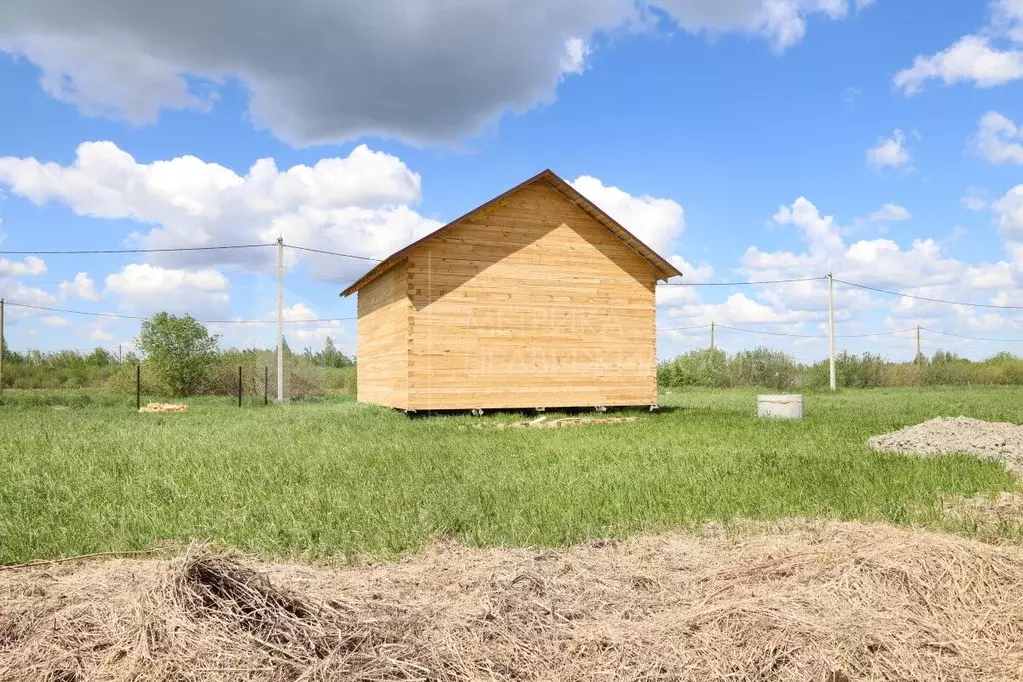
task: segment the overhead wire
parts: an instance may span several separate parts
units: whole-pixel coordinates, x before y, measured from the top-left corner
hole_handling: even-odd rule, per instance
[[[707,329],[712,325],[706,324],[704,325],[697,325],[681,327],[669,328],[661,328],[657,330],[658,332],[679,331],[691,330],[700,329]]]
[[[678,286],[701,287],[726,286],[745,286],[775,284],[817,281],[825,280],[828,276],[818,276],[814,277],[790,278],[785,279],[765,280],[741,282],[664,282],[658,283],[658,286]]]
[[[10,301],[5,301],[5,306],[24,308],[50,312],[88,316],[100,318],[119,319],[139,321],[150,319],[147,317],[127,315],[115,313],[85,311],[41,306]],[[276,320],[203,319],[197,319],[196,321],[205,324],[247,324],[251,325],[270,324],[276,324]],[[301,324],[352,321],[358,319],[355,317],[342,317],[340,318],[315,318],[303,320],[284,320],[284,324]]]
[[[53,250],[0,250],[0,254],[5,255],[105,255],[151,253],[193,252],[264,248],[277,246],[273,243],[265,244],[259,244],[216,245],[187,247],[147,248],[105,249]]]
[[[957,334],[923,327],[920,327],[921,331],[925,331],[941,335],[963,339],[992,342],[1016,342],[1023,343],[1023,339],[998,338],[970,336]]]
[[[824,339],[829,338],[826,336],[801,334],[785,332],[777,332],[765,330],[754,330],[726,325],[716,324],[715,328],[754,334],[760,334],[773,336],[799,338],[816,339]]]
[[[1023,306],[1011,305],[986,304],[982,303],[958,301],[896,291],[880,288],[840,279],[835,277],[833,281],[857,288],[895,296],[943,304],[952,305],[981,308],[1011,310],[1023,310]]]
[[[828,339],[828,335],[813,335],[750,329],[715,323],[714,328],[746,333],[799,338],[816,339]],[[878,336],[884,336],[912,332],[916,330],[914,329],[907,329],[884,331],[860,334],[854,334],[836,335],[836,338],[868,338]],[[676,331],[695,329],[706,329],[712,326],[709,324],[688,327],[670,328],[664,328],[658,329],[659,332]]]
[[[152,253],[196,252],[268,248],[278,245],[274,243],[252,243],[246,244],[153,248],[39,250],[0,250],[0,255],[106,255]],[[959,301],[897,291],[833,277],[833,281],[852,287],[883,294],[948,305],[1001,310],[1023,310],[1023,305],[1004,305]],[[739,282],[662,282],[658,286],[703,287],[751,286],[820,281],[828,279],[828,275],[818,276],[785,278]],[[83,311],[49,307],[7,301],[6,305],[50,312],[131,320],[143,320],[148,318],[139,316]],[[753,329],[717,324],[715,328],[745,333],[808,339],[827,339],[827,335],[814,335]],[[378,263],[384,261],[372,257],[284,243],[285,248],[306,252]],[[968,336],[926,328],[928,332],[970,340],[1023,342],[1023,339],[1000,339]],[[273,324],[274,320],[198,320],[207,324]],[[835,336],[837,338],[865,338],[910,332],[914,329]],[[318,318],[307,320],[285,320],[290,324],[348,321],[358,319],[353,317],[340,318]],[[710,328],[710,324],[658,329],[658,332],[683,331]],[[62,282],[40,281],[35,284],[57,284]]]
[[[303,246],[288,244],[283,244],[284,248],[292,249],[307,252],[348,258],[361,260],[379,263],[384,261],[381,259],[359,255],[331,251]]]

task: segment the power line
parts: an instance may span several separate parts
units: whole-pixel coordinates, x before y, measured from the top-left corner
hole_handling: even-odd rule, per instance
[[[184,247],[152,248],[117,249],[58,250],[0,250],[0,254],[9,255],[103,255],[149,253],[188,252],[262,248],[275,246],[275,244],[241,244],[235,245]]]
[[[872,291],[885,294],[943,304],[992,309],[1017,310],[1023,310],[1023,306],[1001,305],[966,302],[942,299],[915,294],[911,294],[879,288],[835,278],[834,281],[853,287]]]
[[[895,335],[903,333],[915,332],[916,328],[909,329],[895,330],[883,332],[876,332],[860,334],[836,335],[836,338],[868,338],[878,336],[882,336]]]
[[[941,335],[963,339],[993,342],[1023,342],[1023,339],[1013,339],[999,338],[981,337],[969,336],[963,335],[921,327],[921,330]]]
[[[144,320],[148,318],[143,317],[124,315],[112,313],[100,313],[57,308],[6,301],[6,305],[11,306],[42,311],[69,314],[117,319],[138,320]]]
[[[679,331],[709,328],[711,325],[706,324],[702,325],[698,325],[683,327],[670,328],[666,328],[658,329],[657,332]]]
[[[817,339],[824,339],[828,338],[827,336],[798,334],[783,332],[777,332],[762,330],[754,330],[717,324],[716,328],[754,334],[761,334],[774,336],[800,338]]]
[[[663,282],[658,284],[658,286],[688,286],[692,287],[733,286],[744,286],[774,284],[801,282],[818,281],[826,279],[826,276],[817,276],[815,277],[793,278],[784,279],[738,282],[706,282],[702,283],[678,282]]]
[[[771,331],[767,330],[758,330],[736,327],[720,324],[716,324],[716,329],[723,329],[745,333],[797,338],[814,339],[825,339],[830,338],[826,335],[813,335]],[[855,338],[867,338],[871,337],[893,335],[915,331],[915,329],[908,329],[858,334],[838,335],[834,338],[842,338],[846,339]],[[701,325],[708,328],[711,325]]]
[[[205,324],[250,324],[254,325],[269,324],[276,324],[276,320],[196,320]],[[283,320],[284,324],[300,324],[319,323],[349,321],[355,321],[359,318],[353,317],[344,317],[342,318],[316,318],[305,320]]]
[[[331,251],[289,244],[284,244],[285,248],[314,253],[361,260],[379,263],[384,261],[380,259],[364,256]]]
[[[146,317],[135,316],[112,313],[83,311],[40,306],[6,301],[6,305],[10,306],[43,311],[103,318],[118,319],[140,321],[150,319]],[[207,320],[200,319],[195,321],[205,324],[249,324],[253,325],[268,324],[275,324],[276,320],[239,320],[235,319]],[[334,322],[351,321],[358,320],[354,317],[346,317],[342,318],[317,318],[305,320],[283,320],[287,324],[300,324]]]
[[[275,247],[275,243],[255,244],[221,245],[189,247],[146,248],[104,249],[50,250],[0,250],[0,254],[25,256],[34,255],[104,255],[127,254],[185,252],[195,252],[224,250],[247,249]],[[285,248],[314,253],[362,260],[380,263],[382,259],[359,255],[319,249],[297,245],[285,244]]]

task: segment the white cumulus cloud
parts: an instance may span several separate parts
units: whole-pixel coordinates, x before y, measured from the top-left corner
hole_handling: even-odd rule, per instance
[[[882,208],[874,212],[869,215],[869,220],[873,222],[898,222],[911,220],[912,214],[905,208],[897,204],[891,203],[885,203]]]
[[[657,198],[646,195],[635,196],[614,186],[605,186],[599,179],[589,176],[582,176],[570,183],[574,188],[598,206],[652,249],[662,255],[668,253],[673,244],[685,229],[685,217],[683,207],[672,199]]]
[[[997,112],[991,111],[984,115],[980,121],[978,131],[972,142],[972,147],[974,152],[991,163],[996,164],[1006,163],[1023,164],[1023,128],[1019,127],[1014,121]]]
[[[868,164],[879,171],[886,168],[907,168],[911,161],[911,153],[907,146],[904,132],[897,128],[889,138],[879,138],[876,145],[868,150],[866,155]]]
[[[230,299],[230,283],[227,277],[217,270],[207,269],[194,271],[159,267],[148,264],[129,264],[119,272],[108,275],[105,280],[105,293],[116,295],[122,305],[140,315],[147,315],[161,311],[176,313],[189,313],[200,317],[207,314],[225,313]]]
[[[98,301],[101,297],[96,288],[94,280],[85,272],[80,272],[70,281],[65,281],[60,283],[59,290],[62,296],[71,296],[79,298],[83,300],[93,302]]]
[[[768,39],[776,51],[782,51],[801,41],[807,31],[807,23],[812,15],[821,15],[830,19],[841,19],[848,15],[851,5],[847,0],[662,0],[658,4],[676,20],[681,27],[692,33],[706,32],[716,34],[733,31],[762,36]],[[873,0],[856,0],[855,9],[859,10],[873,4]]]
[[[995,203],[1005,235],[1005,249],[1010,259],[996,262],[968,264],[956,258],[947,241],[934,238],[914,239],[908,246],[886,238],[846,241],[849,230],[804,197],[778,209],[771,222],[797,229],[807,246],[803,252],[748,247],[739,260],[738,273],[752,280],[780,280],[810,278],[806,281],[780,282],[751,289],[752,293],[733,293],[720,302],[703,302],[693,292],[661,303],[662,326],[668,328],[711,323],[814,337],[827,336],[827,280],[821,277],[831,269],[838,279],[926,296],[1004,305],[1023,296],[1023,210],[1023,184]],[[1008,313],[992,314],[958,306],[944,306],[906,298],[899,299],[835,283],[835,309],[842,333],[868,333],[882,331],[871,321],[881,314],[889,329],[904,329],[919,325],[963,330],[999,329],[1010,335],[1023,329],[1023,319]],[[752,336],[739,333],[729,342],[741,348],[765,342],[775,346],[790,343],[781,338]],[[827,350],[817,338],[800,338],[795,341],[814,356]],[[706,340],[667,335],[669,339],[684,346],[701,345]],[[897,339],[885,337],[885,343],[898,343]],[[888,210],[889,216],[902,213]]]
[[[257,160],[245,175],[189,155],[144,165],[109,141],[80,144],[74,162],[66,166],[30,158],[0,157],[0,185],[40,205],[51,201],[63,203],[80,215],[106,219],[127,219],[140,223],[139,245],[150,248],[183,247],[273,242],[279,234],[287,243],[368,257],[381,258],[441,225],[419,215],[409,205],[420,201],[421,178],[396,157],[358,146],[346,157],[323,159],[311,166],[301,165],[280,171],[272,159]],[[272,249],[150,255],[152,263],[172,267],[229,262],[267,269],[273,262]],[[366,262],[329,256],[302,254],[317,278],[340,281],[349,279],[366,269]],[[298,254],[288,252],[289,263],[297,262]]]
[[[0,258],[0,277],[11,276],[36,276],[44,274],[48,271],[44,261],[34,256],[30,256],[20,261],[14,261],[3,258]]]
[[[779,225],[791,225],[796,227],[800,230],[812,251],[823,253],[834,251],[842,246],[841,230],[833,216],[823,216],[815,205],[804,197],[800,197],[789,206],[781,206],[772,218],[773,222]]]
[[[960,202],[967,209],[975,212],[984,210],[988,207],[990,202],[987,197],[987,193],[985,189],[974,187],[969,187]]]
[[[911,66],[898,72],[894,78],[894,85],[908,95],[918,94],[929,80],[938,80],[948,85],[964,82],[972,82],[978,87],[993,87],[1023,78],[1023,50],[1019,49],[1023,41],[1023,8],[1018,0],[995,0],[989,4],[992,11],[988,24],[981,32],[965,35],[947,48],[932,55],[918,55]]]

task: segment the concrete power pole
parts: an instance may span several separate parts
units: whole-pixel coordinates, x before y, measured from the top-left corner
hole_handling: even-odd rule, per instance
[[[715,322],[712,321],[711,326],[710,346],[711,350],[715,350]]]
[[[920,364],[922,358],[921,335],[921,328],[918,324],[916,332],[916,354],[915,363]]]
[[[282,404],[284,397],[284,379],[283,374],[284,370],[283,313],[283,277],[284,273],[283,256],[284,246],[283,237],[279,237],[277,241],[277,260],[278,280],[277,303],[277,402]]]
[[[3,389],[3,383],[4,341],[4,299],[0,297],[0,395],[2,395]]]
[[[829,331],[830,353],[829,369],[830,387],[831,391],[836,392],[835,342],[834,308],[833,285],[833,275],[830,269],[828,274],[829,288],[828,296],[829,310]]]

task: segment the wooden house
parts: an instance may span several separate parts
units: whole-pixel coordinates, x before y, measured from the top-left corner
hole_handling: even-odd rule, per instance
[[[657,404],[656,371],[655,283],[682,273],[548,169],[385,259],[341,294],[346,297],[358,291],[358,401],[411,411],[580,407],[653,406]]]

